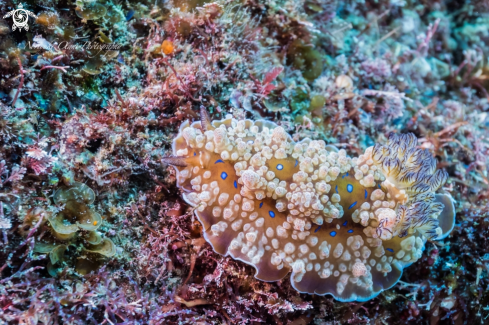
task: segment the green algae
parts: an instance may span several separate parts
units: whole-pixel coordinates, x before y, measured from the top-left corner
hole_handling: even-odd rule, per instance
[[[320,76],[323,71],[324,64],[323,63],[323,55],[317,50],[316,50],[312,44],[306,44],[303,40],[297,39],[292,42],[289,47],[287,53],[287,63],[291,65],[295,68],[301,70],[304,78],[309,81],[313,81]]]

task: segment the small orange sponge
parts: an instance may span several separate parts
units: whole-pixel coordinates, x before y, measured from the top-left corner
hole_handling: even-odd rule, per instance
[[[174,49],[174,43],[168,40],[164,40],[161,46],[161,50],[165,55],[169,55],[173,53]]]

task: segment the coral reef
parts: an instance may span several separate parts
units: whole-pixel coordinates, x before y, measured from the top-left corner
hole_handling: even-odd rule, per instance
[[[482,0],[401,1],[397,0],[281,0],[55,1],[0,0],[0,324],[9,324],[397,324],[485,324],[489,318],[489,210],[489,86],[488,39],[489,6]],[[284,151],[270,147],[255,162],[263,165],[249,169],[256,149],[244,142],[241,177],[234,166],[233,150],[199,147],[197,157],[207,152],[224,162],[210,165],[219,172],[210,176],[222,189],[241,196],[240,210],[246,200],[268,209],[254,220],[233,215],[225,231],[205,223],[203,205],[193,206],[195,197],[182,189],[206,185],[202,173],[201,184],[182,185],[182,174],[169,164],[189,164],[172,153],[175,140],[185,149],[187,141],[179,131],[195,129],[195,146],[218,124],[250,131],[253,124],[259,132],[249,138],[257,143],[276,132]],[[264,233],[267,240],[259,263],[266,264],[272,281],[257,280],[254,260]],[[21,6],[38,17],[28,16],[28,29],[13,28],[13,17],[7,15]],[[326,162],[340,169],[323,182],[312,178]],[[355,292],[370,276],[382,279],[368,292]],[[415,237],[413,250],[402,256],[401,241]],[[213,122],[203,121],[208,131],[202,132],[200,110],[203,105]],[[384,257],[377,257],[368,240],[382,244]],[[242,244],[255,240],[246,254],[229,246]],[[372,251],[367,259],[356,251],[357,244]],[[284,255],[287,242],[293,244],[295,257]],[[305,176],[305,189],[290,186]],[[213,221],[224,221],[225,205]],[[333,255],[340,241],[343,249],[338,259]],[[326,250],[322,242],[328,242],[329,257],[319,258]],[[231,226],[240,219],[242,230],[234,231]],[[328,278],[325,266],[327,261],[334,266]],[[287,238],[278,237],[277,226],[281,226]],[[198,159],[189,149],[185,159]],[[247,227],[245,238],[234,237]],[[227,139],[238,146],[236,134]],[[277,250],[271,240],[280,238]],[[273,195],[285,188],[282,198]]]

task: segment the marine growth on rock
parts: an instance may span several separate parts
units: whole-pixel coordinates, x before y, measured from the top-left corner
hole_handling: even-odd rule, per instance
[[[54,196],[54,204],[64,207],[58,213],[54,214],[47,212],[43,209],[38,207],[31,209],[25,217],[21,232],[25,237],[44,214],[47,219],[42,219],[43,223],[49,222],[49,232],[45,235],[35,244],[34,252],[49,255],[48,272],[55,277],[59,271],[64,269],[65,264],[69,265],[74,264],[77,272],[81,274],[86,274],[99,268],[109,258],[115,256],[116,248],[112,240],[104,237],[97,231],[103,222],[99,213],[90,208],[95,199],[95,192],[84,183],[74,182],[69,186],[64,186],[57,190]],[[82,253],[75,257],[77,249]],[[71,251],[71,255],[66,252]]]
[[[391,135],[387,144],[371,147],[358,157],[349,157],[345,151],[308,138],[296,143],[283,128],[270,121],[237,120],[230,117],[210,122],[205,111],[201,122],[184,122],[173,144],[173,157],[163,158],[164,162],[175,166],[177,173],[177,184],[182,189],[184,199],[195,208],[195,213],[203,225],[205,238],[218,253],[231,256],[255,267],[257,278],[267,282],[283,279],[291,271],[291,283],[298,292],[322,295],[329,294],[342,301],[365,301],[393,286],[401,278],[402,270],[420,258],[427,240],[439,240],[448,235],[454,224],[454,209],[451,197],[443,193],[435,194],[447,180],[447,172],[436,169],[436,161],[428,151],[417,148],[417,139],[413,134]]]

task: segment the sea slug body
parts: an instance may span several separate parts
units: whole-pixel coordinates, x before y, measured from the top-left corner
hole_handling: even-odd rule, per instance
[[[436,161],[427,150],[418,149],[414,134],[391,135],[387,144],[367,148],[364,154],[354,158],[322,141],[307,139],[295,143],[283,128],[269,121],[238,120],[231,118],[210,122],[204,110],[202,121],[182,124],[178,135],[173,142],[173,157],[162,158],[164,162],[175,166],[177,173],[177,184],[182,189],[184,199],[191,205],[204,228],[204,236],[217,253],[230,256],[256,267],[256,278],[266,281],[278,281],[292,271],[291,282],[294,288],[300,292],[322,295],[329,294],[342,301],[366,301],[391,287],[399,280],[403,269],[420,258],[427,240],[438,240],[448,235],[454,224],[454,206],[448,194],[435,194],[447,180],[447,172],[436,169]]]

